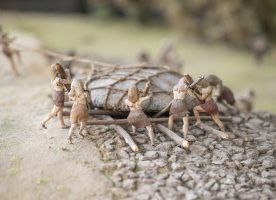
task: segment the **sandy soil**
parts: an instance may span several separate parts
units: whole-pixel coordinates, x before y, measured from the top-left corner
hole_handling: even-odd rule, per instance
[[[63,130],[59,128],[58,120],[54,119],[48,123],[48,129],[45,130],[40,127],[40,122],[52,108],[51,100],[47,96],[51,91],[47,67],[45,62],[33,62],[39,60],[37,54],[25,53],[23,61],[25,66],[20,66],[19,72],[23,75],[18,79],[12,74],[6,61],[0,56],[0,140],[0,199],[77,199],[111,199],[111,194],[108,189],[111,188],[111,181],[100,172],[102,164],[99,152],[93,142],[88,139],[76,139],[74,145],[67,144],[66,138],[69,130]]]

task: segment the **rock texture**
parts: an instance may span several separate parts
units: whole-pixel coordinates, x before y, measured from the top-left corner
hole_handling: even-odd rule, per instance
[[[127,199],[139,199],[143,200],[152,199],[249,199],[274,199],[276,195],[276,171],[275,167],[276,145],[276,128],[273,116],[266,113],[254,113],[247,117],[235,115],[236,123],[225,123],[232,139],[226,140],[221,140],[195,127],[190,127],[190,150],[187,151],[177,145],[168,138],[160,133],[156,129],[156,143],[154,147],[149,145],[149,139],[146,132],[137,132],[134,138],[141,149],[139,153],[134,153],[115,132],[102,127],[96,131],[90,131],[92,140],[97,143],[105,164],[102,171],[113,181],[113,192],[114,198]],[[211,121],[206,123],[214,126]]]

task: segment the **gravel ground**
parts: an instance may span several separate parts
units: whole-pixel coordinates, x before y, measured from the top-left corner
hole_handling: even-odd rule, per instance
[[[149,143],[149,139],[144,130],[136,133],[133,137],[141,149],[139,153],[134,153],[122,139],[112,130],[103,126],[96,129],[91,128],[89,137],[95,142],[100,151],[104,164],[102,168],[102,172],[113,181],[113,186],[112,191],[114,199],[135,199],[139,200],[160,199],[185,199],[189,200],[196,199],[275,199],[276,193],[276,181],[275,158],[276,134],[275,117],[267,113],[253,113],[247,117],[237,114],[233,117],[234,123],[226,123],[226,128],[231,132],[229,140],[222,140],[196,127],[191,127],[188,139],[190,143],[190,150],[186,151],[157,130],[155,129],[156,134],[155,138],[156,144],[153,148]],[[178,124],[176,129],[181,137],[181,124]],[[204,122],[208,125],[215,127],[213,122]]]

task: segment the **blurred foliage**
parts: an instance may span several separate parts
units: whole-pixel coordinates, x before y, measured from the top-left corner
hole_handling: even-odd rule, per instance
[[[168,1],[162,0],[154,0],[150,1],[144,0],[88,0],[89,2],[91,13],[101,17],[125,17],[135,19],[145,24],[156,23],[167,23],[180,30],[186,33],[189,33],[205,41],[222,41],[229,44],[240,47],[250,47],[253,38],[257,35],[261,35],[272,41],[275,39],[276,29],[276,0],[233,0],[229,1],[225,0],[172,0]]]

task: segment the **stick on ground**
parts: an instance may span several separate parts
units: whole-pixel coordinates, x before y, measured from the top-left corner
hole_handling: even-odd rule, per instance
[[[121,127],[122,126],[116,125],[111,125],[111,126],[119,135],[123,137],[125,141],[131,148],[134,152],[138,152],[139,150],[138,146],[137,145],[133,140],[126,130]],[[113,120],[113,118],[109,116],[108,116],[105,118],[111,121]]]
[[[163,125],[161,124],[157,124],[156,127],[163,133],[172,139],[179,145],[185,148],[186,146],[185,147],[184,142],[185,140],[169,129]]]

